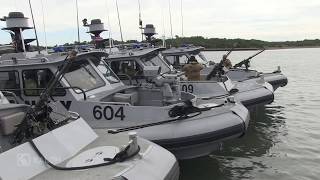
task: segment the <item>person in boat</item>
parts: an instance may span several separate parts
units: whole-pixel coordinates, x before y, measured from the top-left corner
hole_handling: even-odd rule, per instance
[[[222,60],[223,66],[229,70],[230,69],[233,67],[231,62],[230,59],[227,58],[227,55],[223,55],[223,59]]]
[[[201,79],[200,73],[203,68],[203,65],[199,64],[195,57],[193,56],[192,55],[189,59],[187,64],[183,67],[182,71],[186,73],[185,74],[189,81],[200,81]]]
[[[25,90],[26,95],[33,96],[39,95],[38,94],[37,90],[31,90],[39,87],[37,87],[36,76],[34,72],[25,72],[24,75],[25,81],[24,79],[25,84],[25,88],[28,90]]]

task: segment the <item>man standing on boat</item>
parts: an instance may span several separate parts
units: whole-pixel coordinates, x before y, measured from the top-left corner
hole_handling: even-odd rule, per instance
[[[195,57],[193,56],[191,56],[186,65],[184,65],[183,69],[182,69],[189,81],[199,81],[201,80],[200,71],[203,69],[203,65],[199,64]]]
[[[223,59],[222,60],[223,66],[229,70],[230,69],[233,67],[231,62],[227,57],[227,55],[223,55]]]

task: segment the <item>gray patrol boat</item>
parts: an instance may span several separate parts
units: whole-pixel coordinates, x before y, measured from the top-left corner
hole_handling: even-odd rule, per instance
[[[155,142],[173,152],[180,159],[188,159],[207,155],[220,148],[220,143],[228,139],[241,137],[245,134],[249,121],[249,114],[246,108],[234,101],[232,97],[213,102],[209,101],[203,102],[192,94],[180,91],[180,87],[177,80],[178,75],[162,75],[158,69],[148,68],[143,70],[150,80],[145,86],[125,86],[105,62],[108,57],[108,53],[98,50],[88,52],[78,53],[64,76],[60,78],[56,90],[51,97],[58,104],[56,111],[71,110],[79,113],[93,129],[105,130],[109,129],[108,133],[117,133],[135,130],[142,137]],[[11,89],[17,96],[20,103],[34,104],[39,94],[50,78],[56,76],[54,72],[59,72],[68,55],[63,53],[57,53],[49,55],[39,55],[33,56],[28,53],[21,52],[12,54],[4,54],[0,60],[0,74],[10,77],[10,83],[5,83],[5,90]]]
[[[179,166],[174,156],[166,150],[159,146],[153,143],[138,137],[135,132],[131,132],[127,135],[123,133],[112,135],[100,130],[92,130],[90,126],[80,117],[78,113],[67,111],[55,112],[57,104],[48,102],[63,71],[67,66],[66,64],[59,73],[57,71],[57,77],[51,79],[49,85],[40,95],[36,104],[32,106],[21,104],[11,104],[5,95],[18,99],[20,98],[10,91],[0,92],[0,165],[4,170],[0,172],[0,180],[36,180],[63,179],[68,180],[75,179],[79,180],[92,179],[98,180],[102,179],[119,180],[132,179],[179,180]],[[1,76],[1,81],[7,81],[5,77]]]

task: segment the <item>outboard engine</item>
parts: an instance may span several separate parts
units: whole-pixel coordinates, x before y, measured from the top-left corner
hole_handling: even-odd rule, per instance
[[[104,27],[104,23],[99,19],[95,19],[91,20],[91,24],[88,24],[86,19],[83,20],[83,25],[87,27],[89,27],[89,29],[87,33],[90,33],[91,35],[92,41],[94,42],[96,50],[97,49],[101,49],[105,48],[104,40],[100,35],[102,32],[107,31]]]
[[[5,21],[6,23],[6,27],[1,29],[4,30],[8,30],[11,35],[13,45],[17,53],[18,52],[23,52],[30,51],[30,45],[27,44],[37,39],[24,39],[23,36],[22,32],[27,29],[34,29],[29,25],[29,21],[28,18],[24,17],[24,14],[21,12],[10,12],[7,18],[5,15],[4,17],[0,19],[1,21]]]
[[[145,28],[142,29],[144,30],[143,35],[147,36],[146,37],[147,42],[151,43],[152,45],[152,36],[156,35],[157,34],[155,30],[155,28],[153,24],[147,24]]]
[[[163,95],[163,101],[167,104],[171,104],[179,102],[181,99],[181,93],[179,77],[177,74],[160,74],[161,70],[162,69],[158,66],[146,66],[144,69],[144,75],[147,79],[147,81],[152,82],[156,87],[160,87]]]

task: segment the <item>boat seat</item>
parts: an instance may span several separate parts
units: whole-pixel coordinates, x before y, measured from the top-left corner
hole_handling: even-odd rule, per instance
[[[133,92],[118,93],[114,94],[113,97],[113,101],[118,102],[123,102],[130,103],[132,105],[136,105],[138,102],[138,92],[132,91]]]
[[[26,115],[26,113],[21,111],[22,112],[16,112],[6,115],[0,117],[0,134],[4,135],[2,136],[7,136],[13,134],[17,127],[16,126],[20,124],[22,122]]]

